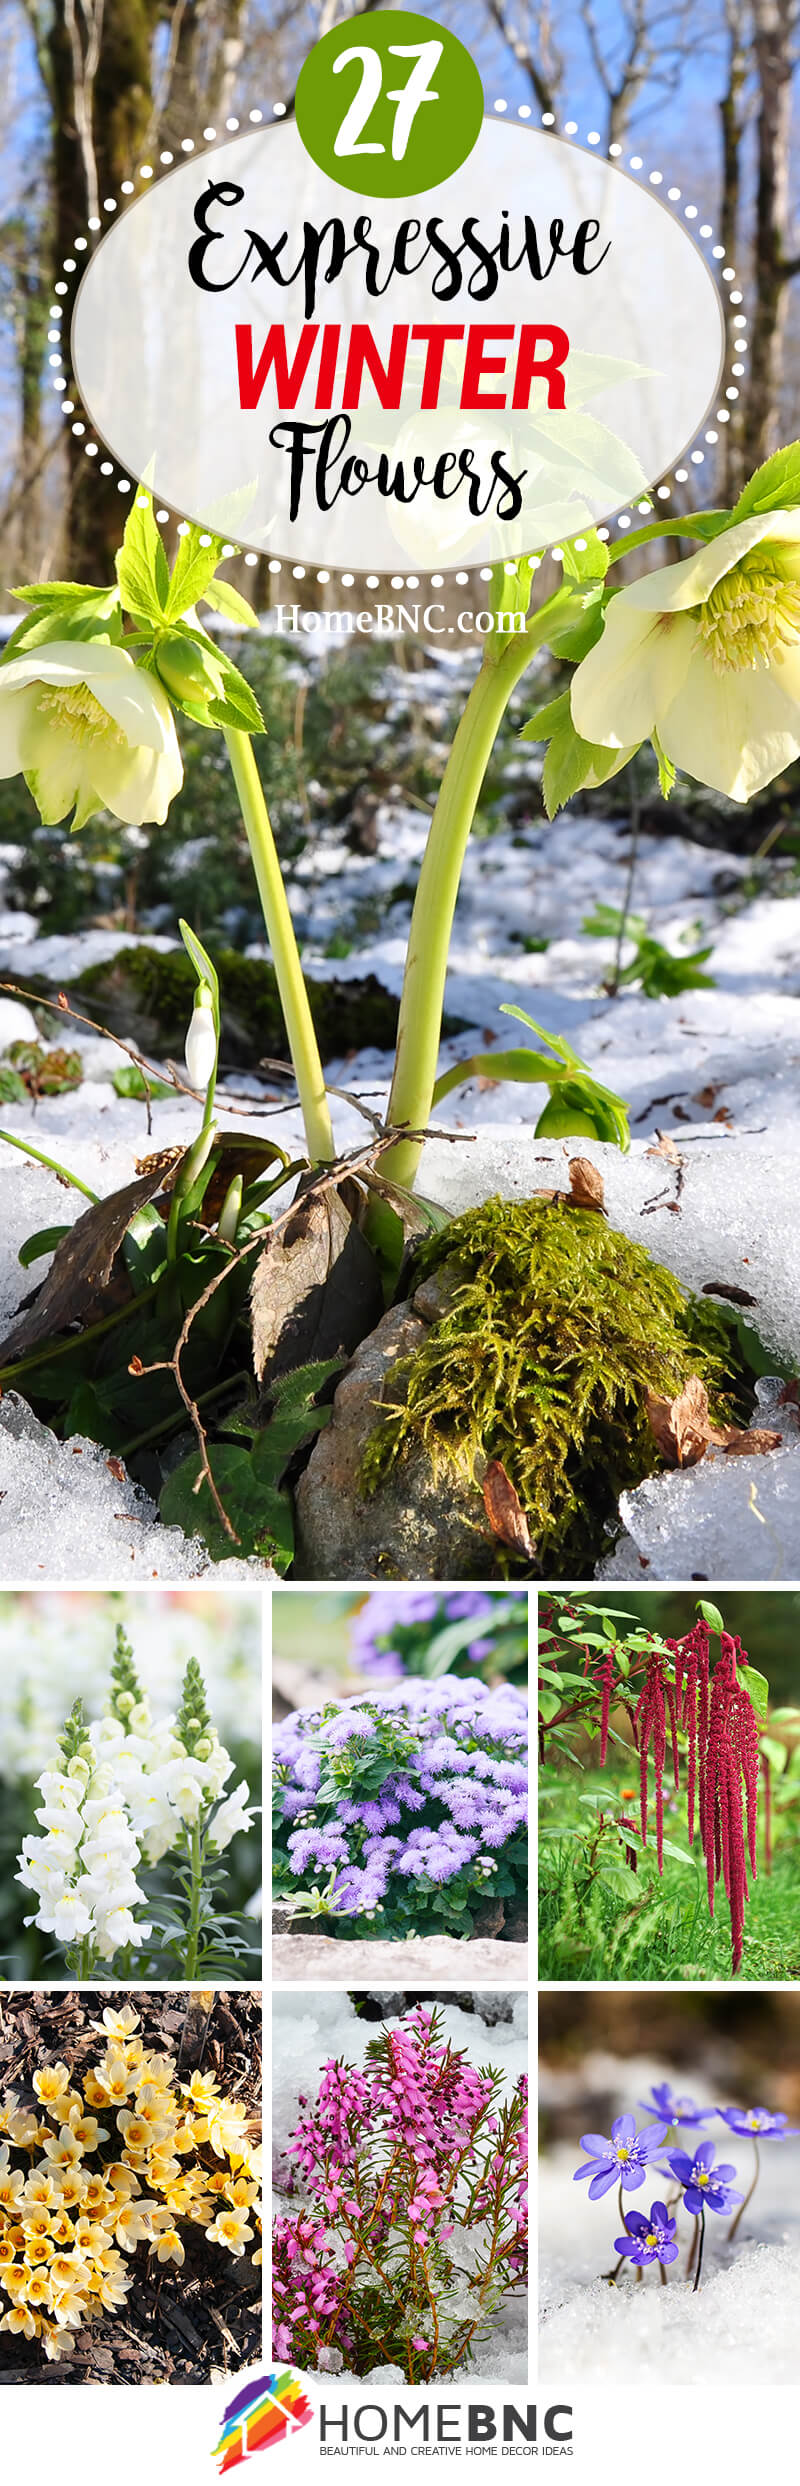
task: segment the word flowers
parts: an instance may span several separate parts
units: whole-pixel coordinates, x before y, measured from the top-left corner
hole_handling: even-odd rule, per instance
[[[410,1678],[368,1695],[293,1714],[276,1730],[273,1804],[275,1887],[309,1913],[330,1914],[337,1932],[351,1936],[381,1918],[380,1932],[399,1934],[437,1930],[469,1935],[477,1929],[477,1912],[488,1891],[508,1914],[523,1904],[527,1867],[527,1706],[523,1693],[509,1684],[490,1690],[482,1682],[446,1675],[435,1682]]]
[[[247,2113],[221,2095],[214,2075],[198,2072],[181,2081],[170,2055],[148,2051],[138,2033],[138,2015],[128,2004],[90,2024],[101,2042],[96,2063],[80,2076],[63,2062],[45,2063],[33,2075],[36,2108],[22,2107],[17,2093],[5,2092],[0,2113],[0,2300],[5,2300],[0,2329],[39,2343],[49,2363],[73,2352],[77,2333],[89,2322],[120,2311],[133,2282],[133,2261],[140,2248],[157,2264],[184,2264],[183,2225],[200,2226],[211,2244],[240,2259],[255,2246],[251,2259],[260,2264],[259,2159],[247,2136]]]
[[[60,1739],[60,1766],[43,1772],[36,1783],[43,1801],[35,1813],[42,1832],[23,1838],[17,1879],[38,1897],[34,1922],[63,1946],[70,1970],[85,1979],[121,1951],[140,1951],[156,1934],[164,1949],[178,1955],[187,1978],[242,1950],[233,1920],[216,1917],[213,1891],[219,1877],[213,1862],[253,1820],[246,1781],[225,1798],[222,1793],[234,1765],[209,1719],[202,1677],[194,1659],[187,1664],[179,1712],[155,1723],[134,1666],[130,1647],[120,1627],[117,1633],[108,1714],[86,1722],[81,1701],[76,1701]],[[170,1857],[175,1885],[167,1905],[137,1877]]]
[[[409,2382],[431,2381],[471,2362],[476,2344],[511,2291],[525,2286],[527,2273],[527,2080],[521,2075],[508,2102],[502,2102],[503,2075],[475,2067],[444,2038],[440,2013],[419,2005],[367,2046],[364,2073],[338,2060],[326,2063],[317,2102],[299,2101],[303,2111],[288,2144],[293,2178],[311,2198],[307,2207],[275,2221],[273,2245],[274,2353],[306,2368],[366,2374],[382,2362],[399,2366]]]
[[[648,2116],[655,2105],[662,2120],[647,2123],[637,2131],[635,2114],[627,2111],[613,2120],[610,2138],[589,2132],[579,2139],[587,2161],[575,2171],[573,2182],[589,2178],[588,2197],[593,2201],[617,2186],[619,2217],[625,2233],[616,2237],[617,2264],[606,2276],[609,2284],[617,2284],[624,2262],[629,2262],[639,2280],[644,2269],[658,2263],[662,2284],[666,2284],[668,2266],[679,2260],[678,2216],[683,2210],[693,2222],[685,2271],[697,2293],[702,2271],[707,2212],[723,2216],[736,2211],[726,2239],[731,2243],[754,2193],[760,2172],[758,2138],[782,2141],[792,2136],[786,2114],[763,2108],[701,2107],[688,2095],[675,2096],[669,2081],[657,2083],[641,2110]],[[704,2137],[690,2146],[676,2147],[679,2134],[718,2118],[737,2135],[750,2137],[753,2147],[755,2168],[747,2194],[735,2189],[737,2167],[717,2158],[715,2141]],[[654,2197],[647,2211],[629,2208],[623,2203],[624,2192],[638,2191],[658,2176],[665,2197]]]

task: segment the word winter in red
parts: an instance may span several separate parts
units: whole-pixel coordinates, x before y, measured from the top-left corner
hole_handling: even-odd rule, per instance
[[[331,412],[335,401],[346,414],[359,408],[365,382],[386,411],[416,404],[423,413],[453,401],[457,370],[462,375],[458,403],[465,412],[528,411],[535,381],[545,384],[547,410],[564,411],[566,399],[565,367],[569,351],[568,333],[558,325],[493,323],[462,324],[438,322],[393,325],[388,349],[381,350],[368,323],[356,323],[344,332],[339,324],[304,323],[291,350],[284,325],[271,324],[259,351],[254,345],[252,325],[237,322],[235,332],[240,410],[255,411],[271,383],[279,409],[296,409],[301,391],[316,371],[314,402],[317,411]]]

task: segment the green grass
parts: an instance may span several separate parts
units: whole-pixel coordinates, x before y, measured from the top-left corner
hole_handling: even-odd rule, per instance
[[[590,1863],[589,1844],[594,1843],[597,1800],[603,1781],[588,1772],[572,1783],[561,1772],[541,1772],[539,1868],[539,1977],[546,1982],[730,1981],[731,1974],[730,1918],[725,1893],[718,1889],[713,1921],[708,1913],[705,1867],[697,1836],[690,1852],[682,1803],[665,1810],[665,1839],[676,1853],[665,1853],[663,1879],[656,1871],[654,1826],[650,1831],[652,1853],[639,1854],[636,1873],[625,1863],[623,1848],[609,1829]],[[798,1837],[789,1817],[780,1829],[771,1873],[767,1874],[759,1846],[758,1872],[746,1911],[741,1979],[766,1982],[800,1980],[800,1928],[797,1905]],[[637,1804],[626,1796],[625,1811],[637,1818]]]

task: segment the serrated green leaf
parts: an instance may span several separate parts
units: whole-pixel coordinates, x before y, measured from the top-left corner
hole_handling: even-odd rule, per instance
[[[779,449],[757,469],[745,487],[733,511],[731,523],[739,523],[746,518],[763,514],[776,509],[790,509],[800,506],[800,441],[794,441]]]
[[[215,577],[203,591],[201,599],[213,610],[220,612],[223,616],[246,627],[259,626],[259,616],[250,603],[227,581]]]
[[[180,542],[170,581],[165,608],[166,617],[173,621],[206,596],[206,590],[213,580],[222,552],[222,539],[214,536],[204,545],[199,538],[208,531],[192,525]]]
[[[579,540],[571,539],[563,544],[563,562],[564,576],[578,583],[604,578],[609,565],[609,546],[600,537],[594,528],[583,531]]]
[[[121,601],[134,618],[156,626],[163,622],[169,575],[163,543],[154,516],[150,495],[139,493],[129,513],[121,546],[116,556],[116,568]]]
[[[563,727],[571,722],[570,695],[568,689],[558,697],[537,709],[521,730],[520,739],[528,741],[538,741],[547,740]]]

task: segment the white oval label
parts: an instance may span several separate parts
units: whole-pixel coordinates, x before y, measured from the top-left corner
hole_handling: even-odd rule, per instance
[[[611,164],[552,136],[487,119],[465,165],[418,200],[351,199],[311,162],[292,122],[238,137],[167,174],[132,205],[92,252],[72,319],[73,370],[86,411],[115,458],[173,509],[245,547],[291,562],[357,570],[444,569],[529,554],[607,518],[668,471],[694,438],[716,398],[724,348],[723,311],[713,273],[691,235],[656,196]]]

